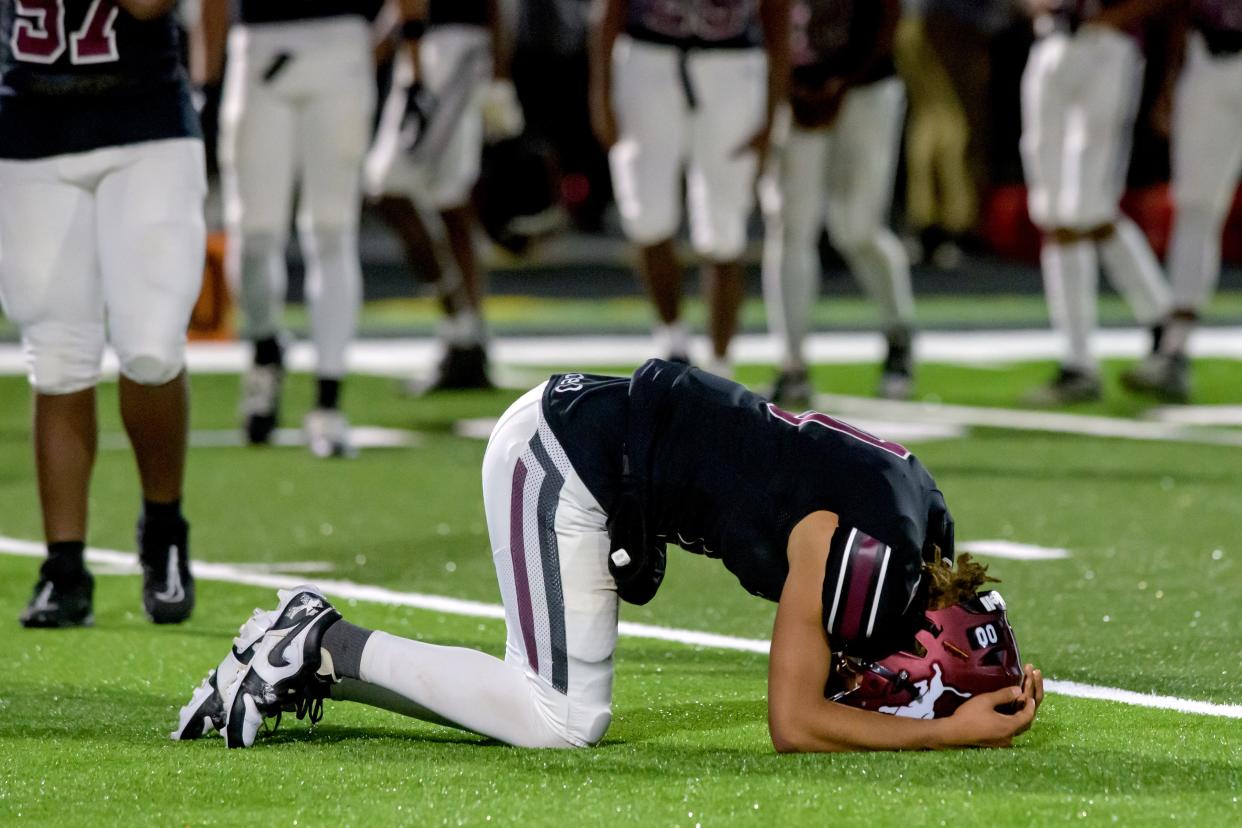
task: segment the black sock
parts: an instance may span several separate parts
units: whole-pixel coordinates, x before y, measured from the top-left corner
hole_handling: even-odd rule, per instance
[[[268,365],[283,366],[283,349],[276,337],[269,337],[254,341],[254,365]]]
[[[157,523],[178,522],[184,520],[181,511],[181,501],[179,498],[170,502],[162,503],[144,499],[142,512],[144,523]]]
[[[373,631],[352,624],[342,619],[335,622],[324,632],[320,647],[327,651],[332,660],[333,670],[337,677],[342,678],[360,679],[360,667],[363,650]]]
[[[320,409],[334,410],[338,407],[341,381],[339,379],[319,378],[317,381],[317,400],[316,407]]]
[[[85,576],[86,572],[84,554],[85,545],[83,541],[62,541],[47,544],[48,556],[40,568],[41,577],[58,582],[75,581]]]

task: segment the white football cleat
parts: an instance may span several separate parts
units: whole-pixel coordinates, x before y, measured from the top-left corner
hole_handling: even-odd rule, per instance
[[[170,735],[173,740],[193,740],[222,729],[225,723],[224,692],[241,674],[252,658],[257,644],[276,618],[276,614],[256,608],[240,629],[228,653],[217,668],[213,670],[193,693],[190,700],[181,708],[178,725]]]
[[[263,445],[269,443],[278,421],[284,373],[280,365],[251,365],[242,378],[242,395],[239,408],[248,442],[252,445]]]
[[[316,677],[322,663],[320,644],[324,631],[341,617],[317,588],[307,585],[279,593],[280,603],[274,613],[275,620],[257,643],[253,656],[224,694],[223,703],[226,721],[223,730],[227,748],[251,747],[266,717],[279,717],[283,710],[294,710],[300,719],[309,713],[312,723],[320,719],[325,679]]]
[[[316,457],[325,458],[337,457],[348,458],[356,456],[356,451],[350,441],[349,422],[341,411],[332,409],[314,409],[306,415],[303,425],[303,431],[309,449]]]

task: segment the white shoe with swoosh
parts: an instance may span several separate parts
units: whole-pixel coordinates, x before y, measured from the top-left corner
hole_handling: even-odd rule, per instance
[[[321,717],[322,697],[314,693],[317,672],[321,663],[320,644],[325,630],[341,617],[316,587],[304,586],[280,593],[281,601],[275,612],[275,620],[259,641],[247,667],[224,693],[225,724],[223,731],[228,748],[251,747],[265,718],[279,715],[285,710],[295,711],[299,719],[309,714],[313,724]]]

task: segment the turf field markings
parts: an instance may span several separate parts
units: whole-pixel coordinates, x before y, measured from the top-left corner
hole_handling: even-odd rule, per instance
[[[1038,561],[1064,559],[1070,557],[1070,552],[1062,548],[1053,548],[1004,540],[979,540],[961,542],[956,545],[956,551],[1008,559]]]
[[[359,449],[385,449],[415,447],[422,444],[422,435],[415,431],[374,426],[352,426],[349,431],[352,447]],[[229,448],[246,446],[247,442],[240,429],[192,430],[189,435],[189,443],[191,448]],[[302,447],[306,445],[305,435],[300,429],[278,428],[272,433],[271,444],[280,447]],[[128,439],[123,433],[101,433],[98,446],[104,450],[129,450],[130,446]]]
[[[1059,358],[1061,345],[1058,335],[1048,329],[963,331],[927,331],[921,334],[916,345],[920,361],[989,366]],[[492,361],[501,365],[540,366],[564,365],[568,354],[577,365],[637,365],[651,356],[651,339],[645,335],[560,336],[554,335],[496,337]],[[442,347],[431,337],[363,339],[350,345],[350,365],[356,372],[401,377],[435,363]],[[820,332],[808,337],[807,354],[812,363],[831,364],[877,362],[883,358],[883,337],[871,332]],[[191,372],[238,374],[249,365],[250,346],[242,343],[194,342],[187,347],[187,362]],[[1093,341],[1093,352],[1104,358],[1139,358],[1149,349],[1150,333],[1144,328],[1112,328],[1099,331]],[[1203,327],[1191,342],[1191,356],[1242,359],[1242,327]],[[775,364],[780,357],[777,340],[765,334],[742,334],[735,339],[730,351],[738,363]],[[4,343],[0,345],[0,375],[25,375],[27,368],[19,343]],[[293,371],[313,371],[317,361],[311,343],[296,342],[286,354],[286,365]],[[105,371],[115,377],[117,365],[114,353],[105,356]],[[694,343],[705,350],[705,340],[701,337]]]
[[[1205,428],[1174,423],[1046,411],[1039,411],[875,399],[835,394],[817,394],[815,404],[826,412],[851,418],[852,423],[868,417],[964,427],[978,427],[1147,441],[1194,443],[1231,446],[1242,446],[1242,431]]]
[[[1164,406],[1149,410],[1145,415],[1148,419],[1160,422],[1184,425],[1211,426],[1242,426],[1242,406],[1234,405],[1203,405],[1201,406]]]
[[[873,434],[880,434],[886,439],[901,443],[917,443],[949,439],[957,439],[966,436],[968,430],[963,427],[952,425],[893,420],[886,421],[867,419],[851,420],[851,425]],[[485,417],[459,420],[454,424],[454,433],[462,437],[485,440],[489,438],[498,418]]]
[[[444,596],[396,591],[383,587],[340,580],[322,579],[315,583],[326,595],[344,599],[407,607],[468,617],[504,620],[504,609],[498,605]],[[1049,693],[1194,714],[1242,719],[1242,704],[1225,704],[1144,693],[1124,689],[1049,679],[1044,686]],[[623,621],[618,626],[622,636],[694,646],[762,654],[769,653],[770,641]],[[191,568],[197,579],[276,589],[288,589],[304,584],[305,579],[291,575],[248,571],[234,564],[194,561]],[[137,566],[136,554],[90,547],[85,554],[89,562],[111,568]],[[46,553],[43,543],[0,536],[0,554],[41,558]]]

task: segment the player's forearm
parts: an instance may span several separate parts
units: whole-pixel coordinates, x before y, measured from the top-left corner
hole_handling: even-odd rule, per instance
[[[782,753],[836,752],[883,750],[918,750],[948,747],[951,743],[946,732],[948,719],[911,719],[858,709],[820,698],[789,699],[784,705],[779,699],[769,703],[769,731],[775,749]]]
[[[779,106],[787,100],[791,68],[790,59],[790,0],[761,0],[759,11],[768,66],[766,120],[771,125]]]
[[[217,83],[222,77],[226,42],[230,21],[230,0],[202,0],[199,19],[191,35],[191,76],[196,84],[204,85]]]
[[[419,51],[421,38],[426,28],[428,19],[428,0],[397,0],[396,4],[400,23],[399,31],[403,46],[411,61],[415,83],[420,79],[420,68]]]
[[[511,78],[512,46],[509,29],[504,18],[504,13],[499,0],[488,0],[487,7],[493,66],[493,77],[499,79]]]
[[[168,14],[174,7],[176,0],[117,0],[118,5],[134,18],[141,20],[152,20]]]
[[[612,52],[616,41],[623,29],[627,11],[627,0],[593,0],[590,13],[588,37],[589,81],[590,95],[597,100],[610,94],[612,82]]]

